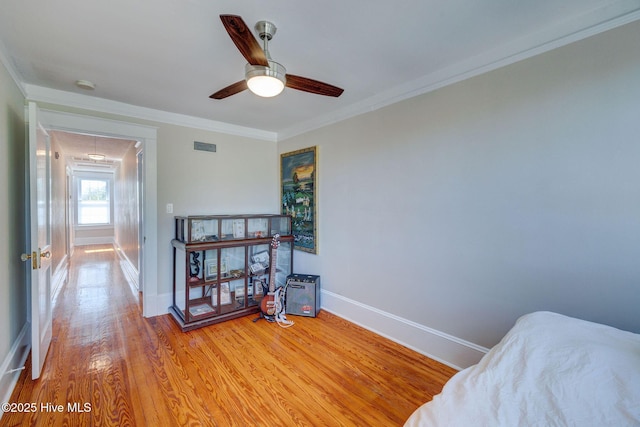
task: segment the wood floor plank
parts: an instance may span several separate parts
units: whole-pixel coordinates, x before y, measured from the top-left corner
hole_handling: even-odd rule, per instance
[[[0,426],[161,426],[399,426],[418,406],[432,398],[456,371],[327,312],[321,311],[317,318],[289,316],[296,324],[288,329],[249,316],[183,333],[168,315],[148,319],[142,318],[139,297],[132,291],[120,269],[117,256],[110,246],[78,247],[72,260],[69,281],[55,299],[52,343],[40,380],[30,380],[30,359],[11,397],[10,403],[36,403],[37,411],[25,413],[4,413]],[[63,410],[54,412],[45,408],[63,405]]]

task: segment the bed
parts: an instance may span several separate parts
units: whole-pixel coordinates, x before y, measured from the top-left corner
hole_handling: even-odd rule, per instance
[[[640,426],[640,335],[603,325],[548,312],[535,312],[519,318],[513,328],[477,364],[459,372],[446,383],[441,393],[417,409],[405,423],[405,427],[426,426],[466,427],[475,426],[598,426]]]

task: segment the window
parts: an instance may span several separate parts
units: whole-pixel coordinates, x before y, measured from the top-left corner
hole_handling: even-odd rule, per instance
[[[111,223],[110,182],[109,179],[83,178],[78,179],[78,200],[77,198],[78,215],[77,220],[79,225],[107,225]]]

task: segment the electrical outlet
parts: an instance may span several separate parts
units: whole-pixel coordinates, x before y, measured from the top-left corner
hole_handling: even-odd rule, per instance
[[[170,214],[173,213],[173,204],[171,203],[167,203],[166,208],[166,213]]]

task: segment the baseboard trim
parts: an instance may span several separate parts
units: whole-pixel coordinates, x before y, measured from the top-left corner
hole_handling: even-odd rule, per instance
[[[69,266],[68,262],[69,258],[65,255],[62,260],[58,265],[52,277],[51,296],[51,300],[55,301],[58,295],[64,286],[68,279],[68,266]]]
[[[159,295],[158,296],[158,311],[160,311],[160,314],[168,314],[169,312],[169,307],[174,304],[173,303],[173,294],[171,293],[167,293]]]
[[[113,244],[115,252],[116,252],[120,260],[120,266],[132,290],[138,291],[140,290],[139,283],[139,273],[138,269],[131,261],[127,256],[125,252],[120,245],[114,242]]]
[[[321,308],[356,324],[364,328],[456,369],[460,370],[477,363],[488,351],[488,349],[445,333],[397,316],[326,290],[321,290],[322,301]]]
[[[80,238],[76,237],[74,242],[74,246],[87,246],[92,245],[113,244],[115,239],[111,236],[105,237],[86,237]]]
[[[145,317],[153,317],[161,315],[169,314],[169,309],[173,302],[173,293],[165,293],[158,295],[152,296],[150,299],[150,305],[147,309],[145,312]]]
[[[13,391],[17,383],[21,373],[25,366],[25,363],[30,350],[30,325],[27,321],[24,325],[20,333],[13,344],[8,354],[0,367],[0,402],[9,402]],[[0,419],[4,412],[0,410]]]

